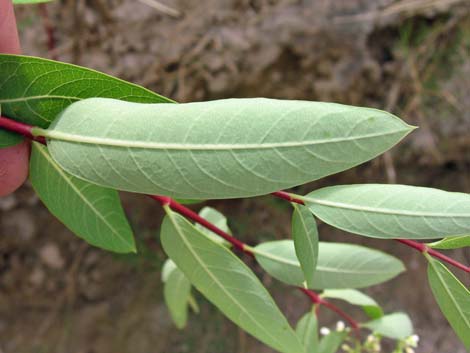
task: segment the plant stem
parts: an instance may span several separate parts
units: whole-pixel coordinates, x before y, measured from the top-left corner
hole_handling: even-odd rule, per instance
[[[47,144],[45,138],[41,136],[34,136],[32,132],[34,127],[28,124],[23,123],[1,116],[0,117],[0,128],[13,132],[17,133],[25,137],[43,144]]]
[[[392,239],[394,240],[423,253],[427,253],[432,256],[445,262],[455,267],[468,273],[470,273],[470,266],[467,266],[437,251],[427,246],[426,244],[411,240],[407,239]],[[279,198],[290,202],[304,205],[305,203],[301,200],[299,195],[288,193],[284,191],[279,191],[271,193],[272,195]]]

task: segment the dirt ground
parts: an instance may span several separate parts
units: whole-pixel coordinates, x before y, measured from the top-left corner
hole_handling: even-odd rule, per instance
[[[330,101],[382,108],[390,111],[421,128],[389,153],[357,168],[296,189],[300,194],[325,185],[362,182],[393,182],[435,187],[470,193],[470,2],[465,0],[182,0],[157,2],[171,6],[172,10],[151,7],[148,0],[62,0],[47,4],[47,17],[35,6],[17,8],[24,54],[51,57],[96,69],[142,85],[181,102],[229,97],[268,97]],[[160,270],[165,257],[157,238],[162,214],[158,205],[142,196],[123,194],[124,206],[137,236],[139,255],[118,256],[90,247],[75,237],[48,213],[29,186],[25,185],[16,195],[0,199],[0,353],[96,353],[273,352],[239,330],[199,296],[201,314],[192,316],[186,329],[179,331],[172,326],[162,300]],[[322,224],[319,231],[323,239],[359,243],[384,250],[403,259],[409,271],[390,282],[367,290],[389,311],[403,310],[410,314],[421,341],[418,353],[465,353],[464,349],[438,310],[426,281],[425,264],[420,255],[394,242],[368,239],[343,233]],[[206,202],[228,215],[235,235],[252,244],[265,240],[286,238],[290,227],[289,205],[268,196],[254,199]],[[273,280],[252,264],[290,320],[295,321],[309,305],[304,297]],[[470,251],[464,249],[450,253],[458,259],[470,264]],[[48,49],[45,24],[54,30],[53,50]],[[322,310],[322,324],[333,324],[337,318]]]

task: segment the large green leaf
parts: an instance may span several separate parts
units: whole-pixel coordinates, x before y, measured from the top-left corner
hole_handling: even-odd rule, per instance
[[[314,214],[328,224],[347,231],[365,236],[381,238],[398,238],[421,239],[440,238],[446,236],[456,236],[470,233],[470,194],[448,192],[436,189],[403,185],[362,184],[364,185],[348,185],[328,187],[313,191],[303,199]]]
[[[438,241],[431,243],[427,244],[429,247],[437,249],[454,249],[466,247],[470,247],[470,235],[464,235],[462,236],[450,237],[442,239]]]
[[[280,311],[267,291],[252,271],[227,248],[213,241],[208,238],[184,218],[166,208],[168,214],[163,221],[161,232],[161,239],[164,250],[183,272],[194,286],[210,301],[216,306],[231,320],[252,335],[268,345],[282,352],[289,353],[298,353],[304,351],[300,342],[284,316]]]
[[[146,103],[159,103],[172,101],[144,88],[93,70],[70,64],[40,58],[17,55],[0,54],[0,102],[4,114],[10,118],[23,122],[42,127],[47,127],[58,115],[64,109],[72,103],[90,97],[105,97],[119,99],[126,101]],[[102,119],[98,115],[96,119]],[[82,119],[79,115],[77,119]]]
[[[375,333],[394,339],[400,340],[405,339],[413,334],[413,329],[411,321],[407,315],[403,313],[395,313],[383,316],[381,318],[365,323],[360,326],[365,327],[371,330]]]
[[[375,319],[383,316],[383,311],[374,299],[367,295],[357,290],[353,289],[330,289],[324,291],[321,296],[324,298],[328,298],[339,299],[347,302],[353,305],[361,306],[365,312],[370,318]]]
[[[430,285],[435,298],[441,310],[458,336],[464,344],[467,349],[470,349],[470,292],[443,264],[427,255],[429,261],[428,270],[428,276]]]
[[[93,245],[112,251],[123,253],[136,251],[132,232],[121,206],[117,191],[100,187],[87,183],[68,174],[55,163],[48,153],[47,148],[33,141],[30,165],[30,179],[34,189],[51,213],[55,216],[77,235]]]
[[[305,277],[306,282],[308,287],[313,287],[314,274],[317,263],[319,242],[317,228],[315,220],[308,208],[302,205],[298,205],[294,204],[294,210],[292,220],[292,233],[296,254]]]
[[[296,332],[305,349],[305,353],[318,353],[318,346],[319,342],[318,335],[318,323],[314,307],[303,316],[298,322],[296,326]]]
[[[100,185],[139,193],[162,194],[178,198],[215,199],[255,196],[301,184],[344,170],[371,159],[390,148],[411,131],[411,127],[392,115],[378,110],[327,103],[300,101],[288,101],[258,98],[248,99],[233,99],[194,103],[154,105],[129,103],[113,100],[96,98],[75,103],[66,109],[48,130],[35,132],[47,136],[53,157],[71,174]]]
[[[359,288],[381,283],[394,277],[405,270],[401,261],[389,255],[379,251],[356,245],[339,243],[319,242],[318,262],[311,289],[344,288]],[[260,265],[272,276],[288,284],[302,286],[304,282],[303,274],[296,256],[293,241],[289,240],[281,240],[263,243],[252,249]]]
[[[188,308],[191,291],[191,284],[182,271],[178,269],[172,260],[168,259],[165,264],[162,273],[162,280],[164,283],[164,299],[174,323],[180,330],[186,326],[188,314]]]

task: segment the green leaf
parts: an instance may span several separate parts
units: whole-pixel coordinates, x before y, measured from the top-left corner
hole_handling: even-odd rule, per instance
[[[186,326],[188,315],[188,308],[191,291],[191,284],[184,274],[173,264],[173,266],[165,264],[167,268],[161,273],[164,280],[164,299],[173,321],[177,328],[181,329]],[[172,262],[171,260],[167,260],[167,263]]]
[[[313,287],[314,274],[317,263],[319,242],[317,228],[315,220],[308,208],[302,205],[293,204],[294,210],[292,220],[292,235],[294,243],[295,251],[305,278],[308,287]]]
[[[321,339],[318,350],[318,353],[336,353],[340,347],[342,342],[343,342],[347,335],[347,332],[343,331],[332,331]]]
[[[380,318],[366,323],[360,326],[367,328],[371,330],[375,333],[382,335],[389,338],[400,340],[405,339],[413,334],[413,329],[411,321],[408,316],[404,313],[391,313],[393,314],[385,315]]]
[[[55,163],[48,153],[47,148],[33,141],[30,165],[30,179],[33,187],[50,212],[62,222],[77,235],[93,245],[116,252],[124,253],[136,251],[133,235],[120,203],[119,195],[115,190],[107,189],[84,182],[66,173]]]
[[[321,296],[324,298],[328,298],[339,299],[347,302],[353,305],[362,306],[364,311],[370,318],[375,319],[379,318],[383,315],[383,311],[374,299],[367,295],[357,290],[353,289],[330,289],[324,291]]]
[[[22,142],[23,138],[19,135],[3,130],[2,131],[0,127],[0,149],[13,146],[18,144]]]
[[[396,276],[404,270],[402,262],[394,257],[379,251],[356,245],[326,242],[319,242],[318,262],[314,276],[312,289],[341,288],[356,288],[365,287],[384,282]],[[263,243],[252,249],[257,260],[263,269],[276,279],[291,285],[302,286],[304,282],[304,277],[295,253],[293,241],[289,240],[282,240]]]
[[[330,225],[349,232],[371,237],[382,238],[429,239],[468,234],[470,230],[470,194],[448,192],[436,189],[403,185],[373,184],[364,184],[362,185],[348,185],[328,187],[311,192],[303,199],[314,215]]]
[[[69,64],[40,58],[7,54],[0,54],[0,102],[4,114],[9,118],[37,126],[46,127],[56,118],[61,111],[74,102],[91,97],[105,97],[119,99],[126,101],[146,103],[159,103],[172,101],[144,88],[93,70]],[[81,115],[76,118],[81,121]],[[100,115],[95,118],[101,119]]]
[[[163,222],[161,232],[161,239],[164,250],[183,272],[194,286],[210,301],[216,306],[231,320],[243,329],[266,344],[284,353],[296,353],[304,351],[297,337],[284,316],[280,311],[267,291],[252,271],[227,248],[209,239],[185,219],[166,207],[167,215]]]
[[[17,5],[20,4],[34,4],[41,3],[50,2],[53,0],[13,0],[13,4]]]
[[[427,255],[429,263],[428,268],[428,276],[430,285],[435,298],[441,310],[460,339],[464,344],[468,351],[470,348],[470,292],[443,264]]]
[[[313,306],[312,310],[306,313],[298,322],[296,328],[296,333],[305,349],[305,353],[317,353],[318,346],[319,342],[318,335],[318,324],[316,315]]]
[[[411,131],[411,127],[392,115],[378,110],[327,103],[256,98],[250,99],[233,99],[181,104],[147,105],[95,98],[75,103],[66,109],[49,129],[35,131],[47,136],[52,155],[65,170],[76,176],[103,186],[145,194],[162,194],[177,198],[204,199],[217,199],[256,196],[301,184],[347,169],[371,159],[390,148]]]
[[[427,244],[429,247],[437,249],[445,249],[443,250],[451,249],[455,249],[459,248],[470,247],[470,235],[462,235],[464,236],[451,237],[445,238],[436,242],[431,243]]]
[[[208,221],[220,229],[229,234],[232,234],[230,229],[228,226],[226,217],[221,213],[215,209],[210,207],[205,207],[200,210],[199,215],[200,216]],[[211,239],[216,242],[223,244],[230,247],[230,243],[213,232],[199,224],[196,224],[195,227],[205,234]]]
[[[173,271],[177,269],[177,267],[175,263],[170,259],[167,259],[164,264],[162,268],[161,277],[163,283],[166,283],[170,275]]]

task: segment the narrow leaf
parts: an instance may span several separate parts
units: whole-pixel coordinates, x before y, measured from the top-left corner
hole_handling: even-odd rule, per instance
[[[436,242],[431,243],[427,244],[429,247],[437,249],[445,249],[443,250],[451,249],[455,249],[459,248],[470,247],[470,235],[462,235],[464,236],[451,237],[445,238]]]
[[[306,196],[304,200],[310,209],[316,216],[332,226],[354,233],[366,236],[380,238],[388,238],[427,239],[468,234],[470,230],[470,194],[450,192],[430,188],[400,185],[363,184],[365,185],[348,185],[328,187],[314,191]]]
[[[30,165],[30,179],[33,187],[50,212],[62,222],[77,235],[93,245],[109,250],[122,253],[136,252],[132,231],[124,214],[117,191],[96,186],[82,181],[66,173],[55,163],[48,153],[47,148],[33,141]]]
[[[378,319],[362,324],[362,326],[368,328],[374,332],[389,338],[400,340],[407,338],[413,334],[413,329],[411,321],[407,315],[403,313],[392,313],[394,314],[385,315]]]
[[[340,331],[332,331],[321,339],[318,350],[318,353],[336,353],[339,349],[342,343],[346,337],[347,336],[347,332],[343,331],[339,332]]]
[[[280,311],[267,291],[252,271],[227,248],[209,239],[184,218],[166,208],[168,214],[163,221],[161,232],[161,239],[164,250],[199,291],[231,320],[243,329],[261,341],[281,352],[290,353],[296,353],[304,351],[297,337],[284,316]]]
[[[296,328],[296,333],[305,349],[305,353],[317,353],[319,341],[318,338],[318,324],[316,315],[313,306],[312,310],[306,313],[298,322]]]
[[[228,226],[226,217],[221,213],[215,209],[210,207],[205,207],[200,210],[199,215],[200,216],[208,221],[220,229],[229,234],[232,234],[230,229]],[[196,223],[195,227],[208,236],[212,240],[230,247],[230,243],[225,240],[216,234],[204,227]]]
[[[176,267],[168,276],[164,285],[164,299],[173,320],[177,328],[181,329],[186,326],[188,315],[188,307],[191,289],[191,284],[184,274]]]
[[[326,242],[319,242],[318,262],[311,289],[344,288],[361,288],[384,282],[396,276],[404,270],[402,262],[394,257],[379,251],[356,245]],[[278,280],[291,285],[302,286],[304,282],[304,277],[295,253],[293,241],[289,240],[282,240],[263,243],[253,248],[256,259],[266,272]]]
[[[435,298],[441,310],[460,339],[464,344],[467,349],[470,349],[470,291],[439,261],[427,256],[429,262],[428,269],[428,276],[430,285]]]
[[[313,287],[314,274],[317,263],[319,242],[316,222],[308,208],[302,205],[294,205],[294,210],[292,220],[292,233],[296,254],[303,272],[308,287]]]
[[[353,289],[330,289],[326,290],[322,293],[322,297],[326,298],[330,298],[343,300],[353,305],[362,306],[363,309],[368,316],[373,319],[376,319],[384,315],[382,309],[373,298],[357,290]]]
[[[210,199],[245,197],[265,194],[304,183],[347,169],[371,159],[390,148],[411,131],[411,127],[392,115],[378,110],[327,103],[256,98],[252,99],[232,99],[193,103],[156,105],[136,104],[107,99],[96,98],[74,103],[64,111],[49,130],[36,132],[47,136],[52,154],[59,164],[73,175],[103,186],[140,193],[162,194],[177,198]]]
[[[0,102],[4,113],[7,117],[36,126],[47,127],[58,115],[61,111],[74,102],[91,97],[105,97],[118,99],[126,101],[146,103],[159,103],[172,101],[142,87],[87,68],[61,62],[53,61],[47,59],[18,55],[0,54]],[[78,121],[82,118],[77,116]]]

